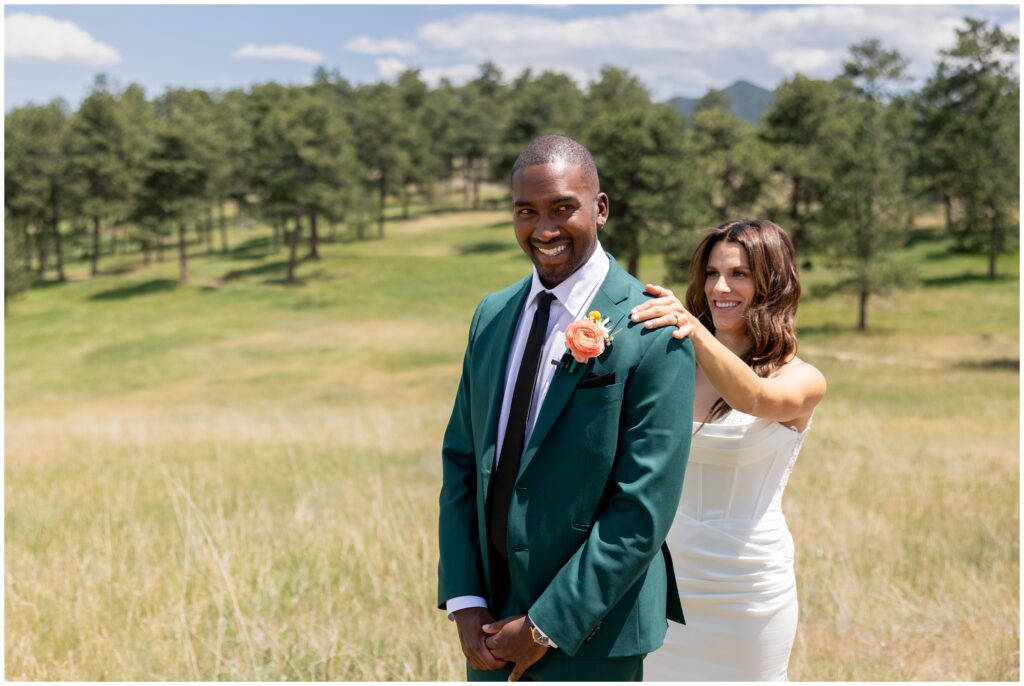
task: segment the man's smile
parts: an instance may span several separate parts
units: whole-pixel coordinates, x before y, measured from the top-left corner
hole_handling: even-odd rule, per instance
[[[538,251],[547,256],[555,256],[561,254],[567,247],[569,243],[560,243],[562,244],[557,244],[546,247],[536,244],[533,245]]]

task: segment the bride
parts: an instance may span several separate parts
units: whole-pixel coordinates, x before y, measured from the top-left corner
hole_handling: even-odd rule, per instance
[[[787,668],[798,619],[793,542],[781,508],[783,490],[811,424],[814,409],[824,396],[827,382],[819,370],[797,357],[794,323],[800,291],[792,242],[782,229],[768,220],[731,221],[711,230],[698,245],[690,265],[690,283],[683,304],[666,288],[648,284],[647,291],[656,297],[634,309],[631,317],[649,328],[675,325],[675,338],[691,337],[697,360],[694,411],[694,432],[680,505],[667,540],[673,559],[687,625],[670,624],[663,648],[648,656],[644,664],[645,680],[762,681],[787,680]]]

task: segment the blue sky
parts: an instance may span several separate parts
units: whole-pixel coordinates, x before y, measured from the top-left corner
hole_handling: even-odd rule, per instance
[[[629,69],[646,83],[656,98],[702,95],[710,87],[723,87],[742,77],[770,89],[797,71],[825,79],[837,73],[850,44],[875,36],[911,59],[911,75],[925,78],[940,48],[949,46],[963,15],[984,18],[1019,36],[1019,8],[1015,5],[816,6],[498,5],[217,5],[5,5],[5,111],[31,102],[42,103],[61,96],[74,108],[87,93],[96,73],[105,72],[119,84],[140,83],[151,98],[170,86],[229,89],[274,80],[284,83],[308,83],[318,63],[356,83],[393,79],[404,67],[418,67],[431,85],[444,76],[459,84],[475,75],[482,61],[492,59],[510,79],[526,67],[564,71],[583,85],[609,63]]]

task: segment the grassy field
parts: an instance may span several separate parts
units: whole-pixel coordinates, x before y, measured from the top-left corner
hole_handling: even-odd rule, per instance
[[[12,304],[6,321],[5,658],[7,679],[86,680],[448,680],[464,675],[454,629],[434,607],[439,446],[453,398],[469,319],[479,297],[526,274],[529,264],[514,243],[507,212],[430,214],[388,224],[385,241],[326,243],[321,262],[302,264],[298,287],[283,287],[285,253],[271,253],[268,230],[232,231],[232,252],[194,257],[190,287],[177,287],[174,257],[141,269],[138,255],[103,257],[103,277],[86,281],[87,264],[70,265],[71,284],[39,286]],[[855,303],[848,295],[805,300],[800,311],[801,354],[825,371],[830,387],[787,491],[785,506],[797,546],[800,625],[789,677],[796,680],[1019,680],[1018,255],[1002,258],[997,282],[984,280],[984,258],[951,256],[941,236],[924,230],[902,257],[915,266],[922,283],[872,302],[870,334],[855,333]],[[660,280],[665,271],[659,256],[641,263],[641,279]],[[804,275],[806,292],[834,277],[820,266]]]

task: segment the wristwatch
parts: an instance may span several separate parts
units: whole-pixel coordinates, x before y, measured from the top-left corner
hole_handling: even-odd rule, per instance
[[[534,642],[545,647],[557,649],[558,646],[531,621],[530,619],[530,629],[532,638]]]

